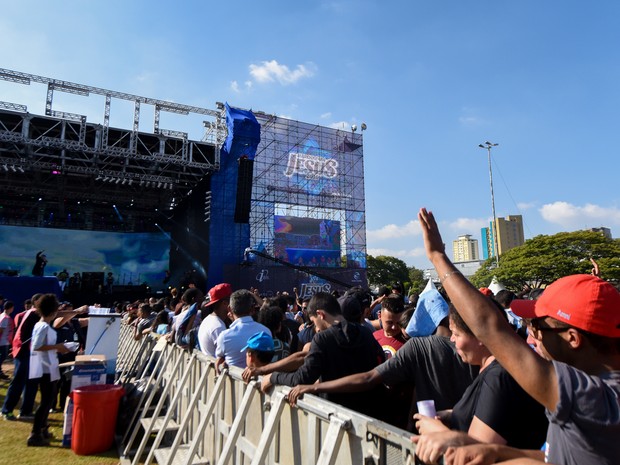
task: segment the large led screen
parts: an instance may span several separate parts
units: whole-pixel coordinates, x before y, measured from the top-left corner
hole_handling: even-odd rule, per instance
[[[341,249],[341,237],[340,222],[326,219],[302,218],[290,216],[274,216],[274,253],[277,258],[299,266],[332,267],[341,267],[340,259]]]
[[[51,276],[66,269],[69,274],[87,272],[113,273],[115,285],[134,285],[146,283],[154,289],[164,288],[163,279],[169,266],[170,240],[162,233],[124,233],[11,226],[0,226],[0,270],[10,270],[22,276],[30,276],[37,252],[43,249],[48,261],[44,274]]]

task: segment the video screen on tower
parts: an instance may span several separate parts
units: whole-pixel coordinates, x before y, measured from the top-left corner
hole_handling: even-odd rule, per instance
[[[341,245],[341,235],[340,222],[326,219],[304,218],[289,216],[274,216],[274,255],[280,259],[299,266],[324,267],[340,267]]]

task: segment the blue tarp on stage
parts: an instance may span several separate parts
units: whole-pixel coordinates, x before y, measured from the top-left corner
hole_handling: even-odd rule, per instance
[[[238,264],[242,262],[245,249],[250,246],[250,226],[246,223],[235,223],[234,219],[235,207],[236,202],[239,159],[244,157],[253,161],[260,139],[260,125],[252,112],[233,108],[226,104],[226,112],[228,132],[228,136],[221,150],[220,161],[220,170],[212,175],[211,182],[211,211],[209,239],[209,270],[207,280],[207,289],[224,281],[224,267],[233,264]]]

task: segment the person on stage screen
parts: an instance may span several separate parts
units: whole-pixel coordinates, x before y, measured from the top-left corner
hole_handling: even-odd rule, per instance
[[[32,270],[32,275],[41,277],[44,276],[44,269],[48,261],[43,249],[36,254],[36,259],[35,264]]]

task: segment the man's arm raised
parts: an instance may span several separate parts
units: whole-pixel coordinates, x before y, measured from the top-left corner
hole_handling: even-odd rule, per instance
[[[503,319],[489,299],[478,291],[454,266],[445,253],[445,248],[433,213],[422,208],[417,215],[422,229],[427,256],[437,271],[444,288],[461,317],[479,340],[484,344],[524,390],[549,410],[554,410],[559,399],[559,392],[556,373],[551,362],[539,356],[515,333],[507,322]]]

